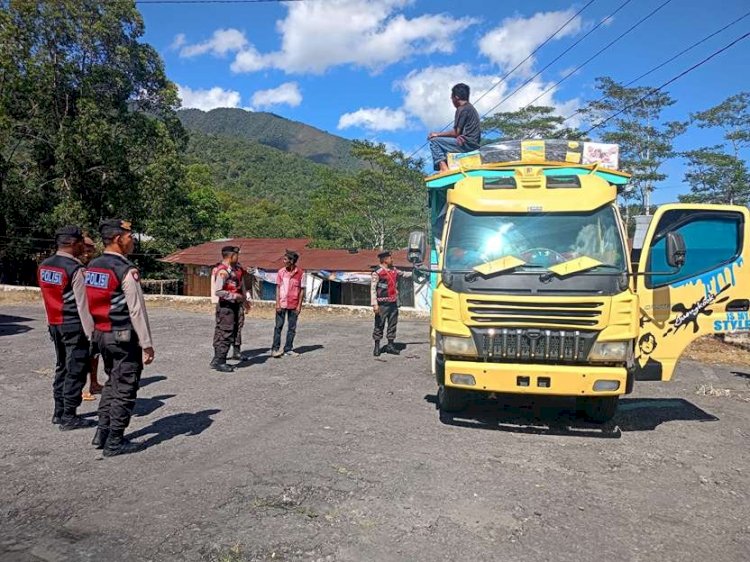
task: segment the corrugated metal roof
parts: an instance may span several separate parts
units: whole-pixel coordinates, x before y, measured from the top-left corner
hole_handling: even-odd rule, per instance
[[[221,248],[227,245],[235,245],[240,247],[240,263],[245,266],[268,270],[278,269],[283,266],[282,259],[284,252],[288,249],[296,251],[300,255],[299,264],[303,269],[314,271],[324,270],[331,271],[362,272],[368,271],[379,263],[377,255],[380,250],[360,250],[355,253],[342,249],[320,249],[308,248],[309,239],[234,238],[226,240],[209,242],[173,253],[160,260],[169,263],[204,266],[211,266],[221,261]],[[406,250],[394,251],[394,264],[401,268],[410,268],[411,264],[406,260]]]

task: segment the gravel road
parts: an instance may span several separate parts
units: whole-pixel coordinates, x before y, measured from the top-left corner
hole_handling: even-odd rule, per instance
[[[750,367],[710,365],[684,361],[671,383],[643,383],[622,402],[614,422],[602,428],[576,418],[571,401],[562,399],[531,403],[517,399],[479,400],[458,417],[441,419],[435,407],[435,384],[429,375],[426,321],[402,321],[398,339],[407,346],[400,356],[371,357],[370,321],[301,314],[297,338],[299,357],[270,359],[271,320],[249,317],[245,329],[246,358],[232,375],[210,371],[212,319],[209,314],[156,307],[150,311],[158,358],[145,372],[130,433],[149,445],[139,454],[105,459],[89,445],[92,431],[60,432],[50,424],[53,350],[46,333],[41,304],[2,304],[0,316],[0,561],[238,561],[261,560],[403,561],[503,560],[524,561],[750,561]],[[93,414],[97,403],[86,402],[82,411]]]

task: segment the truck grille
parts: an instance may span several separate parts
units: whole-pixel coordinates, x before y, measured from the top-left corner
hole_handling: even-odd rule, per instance
[[[600,301],[568,303],[500,301],[470,298],[466,302],[470,319],[476,323],[489,324],[500,326],[506,325],[515,326],[525,324],[548,325],[556,325],[564,327],[579,327],[584,328],[597,326],[601,316],[604,303]]]
[[[498,362],[573,363],[585,361],[597,337],[597,332],[573,330],[559,330],[528,328],[500,328],[498,329],[474,329],[473,333],[479,354],[484,360]]]

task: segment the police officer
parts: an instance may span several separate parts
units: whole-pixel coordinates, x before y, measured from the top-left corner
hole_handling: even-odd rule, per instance
[[[398,277],[411,278],[413,274],[409,272],[404,272],[396,269],[393,265],[393,258],[391,252],[385,251],[378,254],[380,265],[371,275],[371,302],[375,316],[373,336],[374,342],[373,356],[379,356],[381,352],[398,355],[399,353],[394,344],[398,320]],[[380,344],[386,323],[388,344],[381,349]]]
[[[132,443],[123,437],[124,431],[129,425],[144,364],[150,364],[154,358],[154,350],[138,270],[126,256],[132,252],[134,245],[130,223],[119,219],[103,220],[99,228],[105,248],[104,253],[90,262],[86,276],[86,287],[90,308],[95,324],[94,338],[100,350],[105,370],[109,377],[102,392],[98,413],[99,419],[97,431],[92,444],[103,451],[105,457],[135,452],[143,448],[143,443]]]
[[[44,302],[50,335],[55,347],[56,357],[56,367],[53,385],[54,411],[52,421],[63,431],[91,427],[95,424],[76,415],[82,400],[82,392],[88,371],[90,338],[95,326],[88,309],[84,278],[84,268],[80,258],[84,251],[84,235],[77,226],[65,226],[55,233],[57,252],[42,262],[38,269],[38,282]]]
[[[212,368],[220,372],[232,372],[234,368],[226,363],[227,356],[230,348],[234,343],[238,328],[240,310],[245,300],[243,289],[243,271],[236,267],[239,255],[239,247],[233,246],[223,246],[222,251],[222,261],[215,269],[212,286],[212,302],[216,303],[215,329],[213,338],[214,356],[210,364]]]

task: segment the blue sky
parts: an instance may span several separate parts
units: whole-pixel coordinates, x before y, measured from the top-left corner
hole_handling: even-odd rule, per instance
[[[441,0],[305,0],[297,2],[273,2],[213,4],[138,4],[146,22],[146,39],[163,55],[169,77],[179,85],[184,107],[235,107],[272,112],[348,138],[368,138],[411,153],[421,146],[428,131],[439,129],[451,121],[450,87],[459,80],[471,85],[473,101],[495,85],[476,105],[481,114],[495,110],[511,111],[524,106],[665,0],[630,0],[614,17],[607,19],[626,0],[595,0],[536,55],[502,82],[497,82],[588,2],[487,0],[460,2]],[[625,83],[749,11],[748,0],[672,0],[652,17],[535,103],[556,106],[561,115],[569,116],[587,100],[597,97],[593,79],[604,74]],[[691,112],[706,109],[743,90],[750,90],[750,42],[748,38],[666,89],[678,102],[665,113],[665,119],[686,119]],[[749,16],[635,85],[656,87],[750,30]],[[686,189],[682,181],[684,166],[678,159],[663,166],[669,177],[656,188],[653,203],[671,202]],[[691,128],[676,144],[682,150],[720,142],[719,132]],[[607,21],[520,91],[503,100],[603,19]]]

